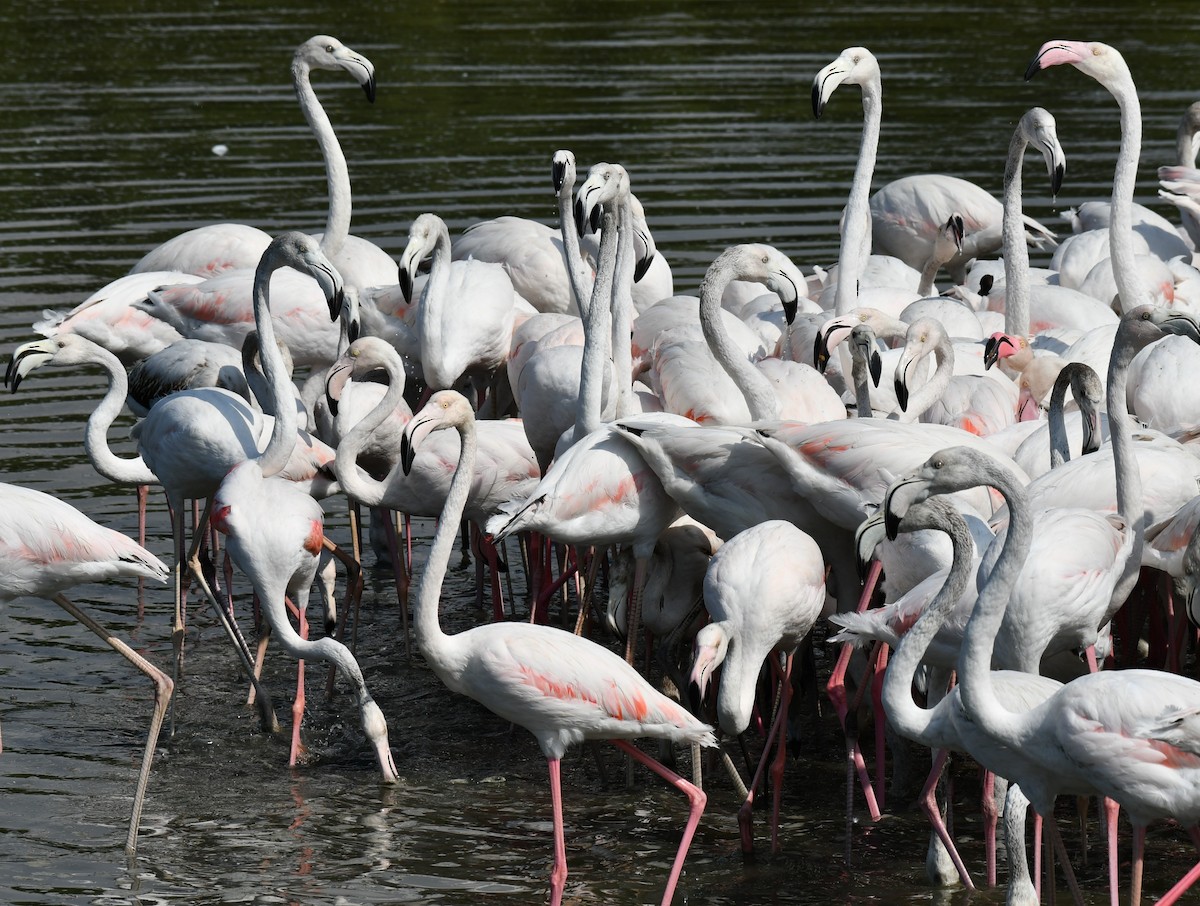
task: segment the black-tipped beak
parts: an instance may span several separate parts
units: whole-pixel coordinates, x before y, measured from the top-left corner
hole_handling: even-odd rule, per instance
[[[410,473],[415,457],[415,451],[409,440],[408,431],[402,435],[401,444],[401,464],[403,471],[406,476]]]
[[[635,264],[634,275],[634,282],[639,282],[648,271],[655,257],[655,253],[652,253],[648,256],[637,260]]]
[[[10,382],[13,378],[17,361],[17,355],[11,356],[7,366],[4,381],[6,387],[10,387]],[[15,382],[11,388],[12,392],[16,392],[16,388]]]
[[[1031,80],[1033,76],[1042,69],[1041,62],[1042,57],[1046,51],[1046,48],[1040,51],[1028,65],[1024,75],[1024,80],[1027,81]]]
[[[999,355],[999,339],[996,337],[990,337],[986,340],[983,358],[985,366],[985,370],[990,369],[998,361]]]
[[[376,80],[374,74],[372,74],[367,81],[361,84],[362,87],[367,98],[370,103],[374,103],[376,94]]]
[[[400,266],[398,273],[398,280],[405,303],[412,304],[413,284],[413,277],[407,266]]]
[[[949,220],[947,225],[951,230],[957,248],[961,253],[962,247],[962,243],[965,233],[965,227],[963,219],[960,215],[953,215]]]
[[[895,393],[900,407],[902,411],[906,412],[909,399],[909,393],[906,385],[902,378],[898,375],[895,379],[894,384]]]
[[[347,323],[347,343],[353,343],[358,339],[361,334],[361,325],[359,320],[356,316]]]
[[[814,340],[814,347],[813,358],[815,366],[820,373],[825,373],[830,356],[828,348],[828,337],[826,331],[819,329],[816,333]]]
[[[886,537],[893,542],[898,536],[900,523],[904,515],[895,512],[892,504],[897,491],[906,485],[916,483],[918,479],[914,478],[906,478],[892,484],[886,492],[883,503],[883,515]]]
[[[577,198],[574,203],[573,208],[573,217],[578,235],[582,238],[585,234],[585,222],[583,206],[581,199]]]
[[[1051,182],[1052,196],[1057,196],[1062,186],[1065,174],[1065,166],[1059,163],[1055,168],[1051,178]]]
[[[980,288],[979,295],[985,297],[989,295],[994,285],[994,276],[991,274],[985,274],[980,281]]]
[[[566,167],[565,163],[558,160],[552,160],[552,181],[555,195],[561,193],[565,182],[566,172]]]
[[[1162,325],[1163,329],[1170,333],[1186,337],[1197,343],[1200,343],[1200,327],[1194,319],[1184,313],[1176,313],[1165,319]]]
[[[345,303],[345,295],[343,287],[339,286],[328,300],[331,321],[337,321]]]
[[[868,360],[869,370],[873,385],[878,388],[881,377],[882,371],[882,360],[878,350],[872,350]]]
[[[823,113],[824,105],[821,95],[821,85],[815,80],[812,87],[812,106],[814,118],[820,119]]]
[[[783,301],[782,305],[786,323],[792,325],[798,312],[798,299],[794,299],[790,301]]]

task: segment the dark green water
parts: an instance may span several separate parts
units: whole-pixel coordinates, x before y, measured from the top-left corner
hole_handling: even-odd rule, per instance
[[[735,241],[771,241],[805,269],[832,263],[862,120],[856,94],[839,92],[820,123],[810,116],[810,79],[846,45],[865,44],[879,57],[884,80],[884,126],[875,185],[912,172],[952,172],[998,192],[1009,135],[1021,113],[1036,102],[1054,112],[1068,160],[1067,185],[1055,202],[1028,176],[1026,211],[1051,224],[1068,205],[1106,194],[1118,137],[1116,104],[1078,72],[1052,71],[1027,84],[1020,77],[1037,46],[1052,37],[1106,40],[1124,51],[1142,93],[1145,128],[1140,201],[1155,205],[1153,167],[1172,161],[1177,118],[1200,93],[1195,74],[1200,8],[1192,3],[1090,3],[1087,10],[1043,11],[1043,4],[893,4],[657,2],[561,3],[412,2],[395,4],[50,2],[0,5],[0,110],[0,342],[6,355],[45,308],[68,308],[129,268],[148,248],[190,226],[231,219],[269,230],[322,227],[326,193],[319,154],[296,107],[287,71],[293,47],[314,33],[333,34],[374,61],[380,86],[374,106],[347,79],[320,73],[313,79],[348,156],[355,195],[353,231],[398,254],[413,216],[437,211],[456,233],[475,220],[510,213],[550,220],[549,159],[555,148],[572,148],[583,167],[602,158],[626,163],[679,291],[692,292],[709,260]],[[0,902],[16,904],[235,903],[538,903],[545,897],[551,844],[545,767],[531,738],[445,691],[418,659],[406,664],[387,576],[371,576],[359,652],[368,683],[388,718],[403,784],[382,790],[346,693],[329,703],[310,687],[308,729],[314,763],[289,772],[284,742],[259,735],[225,644],[203,613],[194,617],[176,739],[165,743],[150,786],[139,863],[130,871],[120,850],[150,696],[141,681],[48,603],[18,600],[0,617]],[[788,767],[782,855],[745,865],[738,853],[732,796],[719,777],[675,902],[699,904],[963,902],[965,893],[935,893],[924,884],[924,826],[910,809],[855,829],[853,869],[843,862],[841,746],[834,721],[821,717]],[[576,751],[564,769],[571,873],[565,903],[656,903],[684,813],[680,798],[652,781],[602,788],[591,756]],[[2,477],[59,494],[109,526],[132,533],[131,494],[98,478],[81,455],[82,423],[98,395],[98,375],[51,370],[0,402]],[[76,596],[161,664],[169,659],[169,592],[151,587],[139,620],[134,586],[83,586]],[[1175,830],[1151,830],[1149,889],[1163,890],[1191,861]],[[983,865],[973,774],[963,768],[958,832],[973,870]],[[454,577],[443,604],[460,626],[475,621],[469,572]],[[170,538],[161,502],[151,514],[151,548],[166,557]],[[293,667],[278,655],[268,662],[269,681],[283,703]],[[1105,901],[1098,851],[1082,875],[1092,903]],[[328,505],[334,533],[344,533],[344,505]],[[996,891],[972,901],[1002,902]]]

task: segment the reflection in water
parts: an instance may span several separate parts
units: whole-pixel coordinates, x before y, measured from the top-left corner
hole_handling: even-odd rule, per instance
[[[1051,225],[1066,206],[1107,193],[1117,141],[1115,106],[1087,79],[1020,80],[1030,54],[1049,36],[1097,37],[1122,46],[1141,88],[1146,131],[1139,199],[1175,219],[1154,197],[1153,166],[1172,161],[1175,126],[1195,87],[1179,84],[1179,60],[1192,60],[1200,19],[1195,3],[1157,3],[1155,22],[1112,0],[1058,13],[1026,0],[1011,4],[862,5],[768,1],[750,5],[619,0],[570,11],[553,2],[354,5],[105,3],[62,2],[0,9],[7,42],[1,65],[0,346],[9,352],[46,309],[69,309],[174,233],[223,219],[269,230],[322,228],[327,204],[321,161],[293,97],[287,68],[296,43],[329,32],[366,53],[378,67],[378,99],[369,107],[349,80],[327,78],[318,89],[345,150],[354,187],[353,231],[397,255],[414,216],[435,210],[456,234],[473,221],[507,213],[551,221],[550,154],[568,146],[583,166],[602,158],[626,163],[678,292],[693,292],[706,265],[725,246],[750,239],[778,244],[806,271],[831,264],[862,125],[856,96],[840,93],[817,124],[808,110],[811,76],[846,45],[866,44],[881,59],[885,104],[876,186],[910,172],[951,172],[998,192],[1008,135],[1021,112],[1036,102],[1053,111],[1068,158],[1067,184],[1056,202],[1032,179],[1025,211]],[[289,771],[286,740],[262,736],[218,624],[201,608],[190,615],[188,671],[179,687],[177,736],[164,742],[149,788],[138,864],[128,871],[120,853],[148,701],[143,682],[47,603],[21,600],[4,607],[0,637],[0,902],[37,904],[418,903],[542,902],[548,888],[550,826],[545,767],[532,738],[443,689],[417,654],[405,661],[390,577],[369,570],[358,652],[368,683],[388,718],[402,783],[384,789],[340,684],[334,702],[310,693],[305,727],[311,763]],[[709,771],[711,799],[675,898],[677,904],[967,902],[965,892],[933,893],[924,882],[925,827],[900,793],[879,825],[856,824],[852,869],[843,861],[844,780],[837,724],[823,716],[803,721],[784,799],[781,855],[745,864],[738,851],[734,799],[721,774]],[[680,832],[675,794],[650,778],[605,787],[585,749],[564,762],[570,903],[656,903]],[[102,380],[96,372],[55,371],[16,396],[0,395],[3,479],[57,493],[109,527],[134,535],[133,492],[103,482],[84,461],[78,442]],[[168,591],[116,584],[81,588],[79,599],[159,665],[170,659]],[[956,835],[972,868],[983,864],[976,773],[965,761],[956,768]],[[1192,861],[1182,833],[1152,827],[1147,871],[1154,894]],[[469,570],[451,575],[443,608],[460,629],[479,620]],[[170,536],[162,495],[151,495],[149,547],[166,557]],[[1104,863],[1096,845],[1081,878],[1091,902],[1103,902]],[[269,654],[265,679],[277,691],[291,688],[294,664]],[[344,505],[329,502],[331,534],[346,538]],[[129,452],[127,416],[112,431],[113,444]],[[1062,815],[1073,854],[1081,845],[1064,802]],[[1002,892],[984,892],[971,902],[1001,902]],[[1013,21],[1039,24],[1014,36]]]

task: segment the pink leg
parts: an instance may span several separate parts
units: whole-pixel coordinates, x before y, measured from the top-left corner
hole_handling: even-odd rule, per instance
[[[1062,866],[1068,885],[1075,903],[1079,906],[1083,906],[1084,900],[1060,833],[1054,820],[1051,820],[1049,826],[1049,835]]]
[[[882,690],[888,658],[888,647],[880,645],[872,685],[872,702],[875,724],[875,744],[876,776],[874,788],[877,803],[880,810],[885,807],[886,772],[886,720],[882,700]]]
[[[301,728],[305,704],[305,697],[304,676],[305,664],[304,659],[298,660],[296,694],[292,709],[293,727],[289,766],[294,767],[305,749],[301,740]],[[302,610],[298,612],[299,620],[299,634],[302,639],[308,640],[308,626],[305,614]]]
[[[1140,906],[1144,861],[1144,848],[1146,832],[1146,827],[1135,825],[1133,829],[1133,856],[1130,905],[1135,906]]]
[[[646,558],[635,558],[635,566],[633,584],[630,605],[627,612],[627,638],[625,660],[632,665],[636,655],[637,641],[641,626],[641,612],[643,591],[648,563]]]
[[[399,544],[396,533],[393,511],[383,509],[382,514],[386,540],[393,567],[393,571],[401,614],[402,631],[406,659],[411,659],[411,645],[408,621],[408,603],[409,581],[407,572],[399,554]],[[352,638],[356,643],[358,622],[357,613]]]
[[[1194,866],[1158,901],[1158,906],[1170,906],[1178,901],[1181,896],[1200,878],[1200,861]],[[1198,850],[1200,850],[1200,829],[1195,824],[1187,829]]]
[[[666,767],[625,740],[609,740],[616,746],[682,791],[689,799],[689,815],[662,900],[661,906],[669,906],[682,869],[687,852],[705,807],[707,800],[705,792]]]
[[[1033,848],[1034,858],[1034,869],[1033,876],[1038,902],[1041,903],[1042,877],[1042,840],[1043,820],[1041,815],[1035,812]]]
[[[962,859],[944,822],[936,798],[936,786],[949,755],[948,750],[942,749],[936,753],[933,765],[919,799],[919,804],[948,853],[965,887],[972,892],[976,889]]]
[[[849,710],[845,687],[845,678],[853,650],[850,645],[843,645],[825,690],[834,707],[846,735],[847,757],[847,835],[848,841],[852,824],[854,775],[858,775],[872,820],[879,820],[880,812],[866,767],[857,742],[857,734],[848,730],[848,720]],[[882,570],[882,564],[877,560],[872,562],[857,609],[860,613],[865,610],[870,601]]]
[[[482,534],[477,527],[471,526],[477,540],[478,549],[486,561],[490,578],[490,585],[494,618],[497,622],[502,621],[506,618],[499,568],[499,558],[494,543]]]
[[[1119,807],[1115,801],[1107,798],[1102,798],[1101,804],[1105,817],[1107,840],[1110,898],[1111,906],[1119,906],[1119,864],[1118,841],[1118,823]]]
[[[738,819],[743,854],[753,854],[752,812],[755,793],[760,785],[766,766],[775,746],[776,757],[772,765],[773,799],[772,852],[778,851],[778,822],[781,799],[784,762],[778,756],[779,751],[785,754],[786,722],[789,677],[792,660],[789,654],[779,690],[779,707],[767,734],[760,760],[747,791],[747,795],[738,813]],[[778,677],[780,672],[772,654],[769,658],[772,676]]]
[[[554,827],[554,865],[551,875],[551,906],[560,906],[568,872],[565,849],[565,836],[563,820],[560,771],[560,759],[548,758]]]
[[[999,817],[995,800],[995,776],[993,772],[985,770],[983,775],[981,808],[985,821],[985,857],[988,888],[995,888],[997,881],[997,832]]]

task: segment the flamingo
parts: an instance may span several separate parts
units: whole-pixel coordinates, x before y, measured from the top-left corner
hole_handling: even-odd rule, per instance
[[[770,245],[748,244],[729,247],[711,263],[700,286],[699,319],[708,349],[698,355],[685,353],[667,358],[661,349],[654,365],[665,409],[704,423],[745,424],[749,422],[783,418],[823,422],[845,417],[845,407],[836,393],[812,366],[772,358],[752,364],[728,336],[720,312],[720,297],[733,278],[762,282],[782,299],[788,322],[794,317],[803,278],[789,258]],[[694,344],[671,349],[695,349]]]
[[[492,374],[505,363],[510,348],[518,297],[506,272],[500,265],[481,261],[451,261],[449,232],[444,221],[435,214],[425,213],[416,218],[410,227],[408,241],[400,260],[400,283],[406,299],[411,299],[418,266],[426,257],[432,256],[429,275],[421,295],[418,319],[420,358],[426,384],[434,390],[452,387],[465,374]]]
[[[712,557],[704,578],[704,602],[712,621],[698,631],[695,639],[691,680],[701,701],[717,668],[722,669],[717,702],[718,723],[725,733],[736,735],[745,731],[750,723],[758,678],[766,659],[771,658],[772,673],[779,673],[778,704],[774,723],[768,732],[761,761],[739,815],[744,853],[752,850],[750,819],[754,792],[774,745],[774,759],[771,770],[773,795],[771,850],[780,849],[778,828],[786,750],[786,732],[793,655],[822,613],[826,599],[824,558],[814,539],[788,522],[773,520],[751,527],[729,539]],[[781,653],[784,659],[782,670],[775,658]]]
[[[1177,167],[1159,167],[1158,176],[1163,187],[1159,192],[1160,196],[1176,204],[1179,208],[1184,231],[1194,247],[1200,247],[1200,205],[1188,183],[1181,185],[1172,184],[1172,180],[1191,180],[1196,175],[1195,170],[1200,144],[1200,100],[1189,105],[1182,118],[1177,133]]]
[[[843,217],[838,264],[839,271],[835,305],[836,315],[845,315],[856,305],[858,286],[870,255],[872,239],[871,216],[868,198],[876,160],[882,113],[882,87],[877,59],[865,47],[852,47],[846,49],[832,62],[817,73],[812,84],[812,99],[814,116],[819,119],[834,91],[840,84],[858,84],[861,90],[864,121],[858,158],[849,196]]]
[[[139,773],[125,849],[130,858],[136,854],[141,814],[159,732],[174,686],[173,680],[62,594],[67,589],[80,583],[135,576],[165,582],[170,572],[160,560],[124,535],[95,523],[76,508],[46,493],[0,482],[0,603],[25,595],[45,598],[59,605],[153,681],[155,688],[155,701]]]
[[[1084,363],[1073,362],[1064,365],[1054,383],[1049,403],[1049,416],[1045,424],[1038,422],[1039,427],[1017,447],[1013,458],[1031,478],[1036,478],[1078,456],[1095,452],[1107,436],[1107,415],[1097,409],[1103,400],[1103,387],[1096,372]],[[1063,408],[1068,385],[1078,408],[1070,413],[1064,413]]]
[[[293,596],[304,629],[304,613],[323,549],[323,515],[320,505],[310,496],[276,475],[266,476],[259,460],[249,459],[234,466],[220,484],[212,498],[211,524],[227,537],[227,551],[234,562],[250,579],[272,634],[278,638],[284,650],[301,661],[297,695],[293,707],[293,765],[300,746],[300,726],[304,708],[303,659],[319,659],[333,664],[353,684],[364,731],[374,748],[385,783],[399,780],[389,746],[386,720],[368,690],[359,665],[352,654],[340,641],[328,636],[312,642],[294,630],[288,618],[284,595]]]
[[[534,735],[548,763],[554,819],[554,867],[551,874],[551,906],[560,905],[567,875],[559,764],[569,745],[589,739],[608,740],[684,792],[690,803],[689,815],[661,902],[669,905],[707,798],[705,793],[626,741],[645,736],[676,742],[716,746],[712,730],[675,702],[662,695],[620,657],[586,639],[545,625],[507,622],[485,624],[454,635],[446,635],[439,625],[438,606],[444,577],[474,469],[476,419],[468,401],[455,391],[438,391],[406,427],[401,463],[410,466],[419,448],[432,431],[455,429],[462,439],[459,463],[431,546],[414,613],[417,643],[433,670],[451,690],[475,699],[503,718],[526,728]]]
[[[349,177],[344,156],[330,122],[312,88],[310,74],[313,69],[347,72],[361,85],[370,103],[374,101],[376,84],[372,62],[329,35],[317,35],[300,44],[294,53],[291,69],[293,85],[303,113],[320,146],[325,162],[329,201],[329,213],[324,234],[318,234],[324,252],[352,287],[395,283],[395,265],[383,251],[363,240],[348,236],[351,209]],[[253,271],[271,239],[270,235],[246,225],[225,223],[200,227],[186,232],[149,251],[130,272],[178,270],[210,278],[232,271]]]
[[[182,612],[184,559],[202,586],[205,582],[197,557],[203,525],[197,530],[191,553],[185,558],[183,551],[184,500],[210,497],[233,464],[257,457],[265,474],[281,473],[317,490],[328,489],[328,482],[319,472],[333,457],[310,441],[309,446],[317,461],[298,446],[298,416],[294,405],[273,406],[280,415],[272,420],[256,412],[243,398],[221,388],[203,388],[174,394],[160,401],[134,429],[140,455],[130,460],[118,457],[108,448],[107,431],[123,405],[127,387],[126,375],[114,355],[78,336],[66,335],[19,346],[8,369],[14,391],[32,370],[46,364],[99,363],[109,374],[109,390],[88,421],[84,447],[97,471],[114,482],[140,484],[163,484],[173,516],[176,615],[173,637],[177,670],[183,637]],[[302,269],[322,287],[331,317],[336,318],[341,302],[343,285],[337,272],[320,251],[315,239],[292,231],[273,240],[255,272],[255,322],[263,349],[262,361],[274,399],[291,399],[292,391],[272,329],[269,294],[270,274],[284,266]],[[265,724],[275,726],[268,700],[257,690]],[[263,434],[270,433],[262,452]]]

